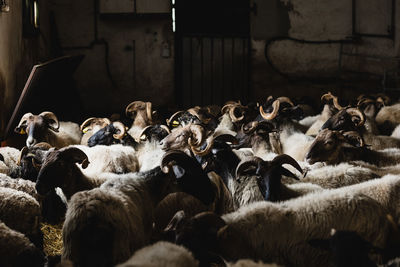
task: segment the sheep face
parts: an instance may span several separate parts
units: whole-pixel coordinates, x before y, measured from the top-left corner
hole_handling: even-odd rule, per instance
[[[140,140],[142,141],[159,142],[163,139],[169,134],[170,134],[170,130],[165,125],[161,125],[157,124],[159,125],[152,125],[148,126],[144,129],[140,135]]]
[[[54,113],[50,112],[43,112],[38,115],[34,115],[31,113],[27,113],[21,118],[20,122],[14,131],[20,134],[27,134],[28,136],[26,143],[27,147],[30,147],[40,142],[48,142],[49,131],[58,132],[59,122],[57,118]]]
[[[363,113],[359,110],[354,108],[345,108],[347,109],[343,109],[338,112],[325,122],[321,128],[321,130],[326,129],[337,130],[354,131],[359,129],[359,127],[363,125],[365,120]]]
[[[308,163],[312,164],[316,162],[326,162],[329,164],[334,164],[338,162],[338,157],[340,153],[340,149],[342,144],[345,140],[343,135],[337,131],[333,131],[325,129],[318,134],[313,143],[312,143],[306,156],[306,159]]]
[[[96,145],[109,145],[119,143],[119,140],[114,138],[113,135],[117,133],[118,129],[117,129],[111,124],[110,124],[99,130],[91,136],[88,140],[88,147],[92,147]]]
[[[243,126],[241,130],[237,132],[236,138],[238,141],[238,145],[234,148],[239,148],[248,147],[257,148],[264,145],[267,150],[271,150],[271,146],[269,140],[270,136],[269,134],[274,131],[274,127],[271,123],[264,121],[266,122],[251,122]]]
[[[80,171],[74,163],[81,163],[83,168],[86,168],[88,164],[88,158],[86,154],[82,151],[77,148],[73,147],[67,147],[62,149],[49,152],[44,160],[41,168],[38,175],[36,183],[36,190],[40,195],[44,195],[53,190],[57,187],[61,187],[64,191],[67,183],[73,183],[72,179],[78,175],[76,171]]]
[[[46,155],[47,151],[52,147],[46,143],[39,143],[29,148],[26,147],[22,149],[19,161],[20,168],[16,169],[13,173],[10,174],[11,177],[20,178],[18,177],[35,182],[37,178],[43,159]]]
[[[203,143],[205,134],[203,126],[190,124],[174,131],[162,140],[162,150],[186,150],[190,147],[199,147]]]

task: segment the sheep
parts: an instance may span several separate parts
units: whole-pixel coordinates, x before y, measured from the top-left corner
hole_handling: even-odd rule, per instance
[[[19,178],[12,178],[6,175],[2,174],[0,174],[0,187],[5,187],[13,189],[20,191],[22,191],[28,194],[34,198],[38,201],[40,200],[35,188],[35,183],[31,181]]]
[[[152,117],[155,113],[155,111],[152,111],[152,102],[136,101],[132,102],[127,106],[125,110],[126,116],[134,120],[131,126],[128,131],[128,135],[129,134],[138,142],[140,137],[139,135],[144,128],[149,125],[153,125],[153,119]]]
[[[242,128],[235,137],[238,141],[238,144],[233,146],[235,148],[251,147],[255,155],[263,158],[270,153],[282,154],[282,150],[281,145],[279,138],[279,134],[276,134],[276,130],[272,123],[265,121],[260,122],[254,121],[242,126]]]
[[[135,150],[131,156],[136,156],[138,163],[138,167],[140,171],[144,171],[149,170],[159,165],[162,156],[164,152],[161,148],[160,141],[171,131],[164,125],[154,125],[146,126],[139,135],[140,137],[140,143],[135,142],[130,135],[126,135],[122,134],[124,129],[120,127],[121,133],[118,134],[111,128],[118,129],[113,127],[113,125],[110,125],[100,130],[89,139],[89,146],[92,146],[100,144],[109,145],[113,143],[120,143],[124,145],[132,146]],[[115,139],[117,135],[121,139]],[[112,123],[116,125],[116,122]]]
[[[398,163],[400,159],[400,154],[391,150],[387,151],[376,151],[365,148],[363,138],[356,132],[350,132],[344,133],[327,129],[323,129],[318,135],[309,149],[306,156],[307,161],[311,164],[320,161],[326,162],[329,164],[334,164],[345,161],[352,161],[359,160],[382,167],[383,166],[394,165]]]
[[[299,184],[304,183],[308,183],[315,184],[321,187],[326,189],[331,188],[337,188],[349,185],[355,184],[374,179],[381,177],[381,175],[375,171],[368,167],[364,167],[353,165],[345,162],[334,166],[330,165],[317,168],[313,168],[307,172],[304,178],[299,181],[295,181],[292,179],[283,178],[283,182],[286,184],[295,182]]]
[[[260,114],[263,119],[270,121],[277,125],[279,132],[279,140],[282,147],[281,151],[285,154],[289,155],[295,159],[301,161],[303,161],[305,157],[305,152],[311,144],[313,137],[304,134],[305,130],[303,126],[289,118],[291,117],[291,109],[286,108],[280,104],[281,100],[275,100],[272,104],[272,110],[269,114],[265,112],[262,106],[260,106]],[[287,100],[282,103],[289,102]]]
[[[380,111],[377,114],[375,118],[376,122],[377,123],[379,128],[383,134],[390,134],[396,126],[400,124],[400,103],[397,103],[390,106],[386,106],[382,107]]]
[[[325,104],[322,111],[320,115],[316,115],[318,116],[314,123],[310,126],[306,132],[306,135],[315,136],[317,135],[321,127],[332,115],[336,113],[338,109],[341,109],[341,106],[339,105],[337,97],[332,95],[331,92],[327,92],[329,93],[325,94],[321,97],[321,101],[328,101],[332,99],[333,105],[331,105],[327,103]]]
[[[160,241],[150,246],[145,247],[135,252],[135,254],[124,263],[117,265],[117,267],[130,267],[134,266],[151,267],[195,267],[199,266],[198,261],[193,257],[192,253],[182,246],[178,246],[172,243]]]
[[[206,213],[196,215],[187,223],[180,226],[176,234],[176,243],[191,248],[199,248],[192,244],[202,244],[200,249],[209,250],[220,255],[225,259],[231,261],[247,258],[291,266],[328,266],[329,258],[327,253],[309,246],[307,240],[317,238],[324,238],[332,227],[342,230],[355,231],[368,241],[379,247],[385,247],[389,239],[390,224],[386,218],[387,210],[376,201],[362,194],[354,194],[348,191],[338,190],[327,190],[280,203],[260,202],[253,203],[234,212],[224,215],[220,218],[214,214]],[[191,235],[196,232],[195,238]],[[192,250],[195,255],[196,251]]]
[[[134,155],[129,155],[130,151],[135,151],[131,148],[120,145],[108,146],[96,146],[90,149],[86,146],[78,145],[77,146],[67,147],[49,152],[44,159],[37,178],[36,189],[39,194],[44,195],[57,187],[61,188],[67,199],[70,199],[71,196],[78,191],[87,190],[97,187],[107,180],[107,175],[101,175],[102,172],[113,172],[124,173],[137,170],[137,163]],[[75,163],[82,165],[80,168]],[[81,171],[87,169],[84,173]],[[123,149],[129,148],[127,151]]]
[[[18,165],[9,173],[9,176],[13,178],[21,178],[32,181],[36,181],[39,170],[44,157],[47,153],[52,147],[48,143],[40,142],[29,148],[27,147],[22,148],[18,161]]]
[[[330,233],[330,237],[327,239],[317,239],[309,240],[308,243],[314,247],[323,249],[332,252],[332,262],[334,266],[341,267],[378,267],[369,257],[368,253],[373,250],[381,250],[378,248],[376,248],[353,231],[338,231],[333,228]]]
[[[96,145],[104,145],[119,144],[128,145],[136,148],[137,143],[130,135],[126,133],[125,125],[118,121],[114,121],[114,122],[100,129],[95,133],[88,139],[87,144],[90,148]]]
[[[0,266],[5,267],[24,267],[28,266],[37,267],[43,267],[45,262],[43,253],[39,249],[33,245],[29,239],[21,233],[10,228],[2,222],[0,220]]]
[[[283,154],[276,157],[271,161],[264,161],[256,156],[241,163],[237,166],[236,173],[236,179],[246,179],[247,177],[246,173],[252,173],[249,169],[253,168],[257,177],[257,184],[265,201],[282,201],[301,196],[313,192],[322,190],[322,188],[316,185],[303,183],[301,186],[295,185],[285,185],[281,183],[282,175],[298,180],[296,176],[288,170],[282,167],[283,164],[289,164],[302,173],[303,171],[299,165],[294,159],[287,155]],[[241,181],[236,186],[234,197],[236,200],[236,193],[240,193],[240,200],[247,194],[254,191],[254,190],[239,192],[245,182]]]
[[[83,145],[88,145],[88,141],[90,137],[98,131],[106,126],[111,124],[111,121],[107,118],[99,118],[91,117],[84,121],[80,126],[80,130],[81,130],[83,134],[81,138],[80,144]]]
[[[21,152],[17,149],[12,147],[0,147],[0,173],[2,173],[8,175],[13,172],[13,170],[17,168],[18,166],[18,161],[20,153]]]
[[[0,220],[6,224],[11,228],[25,234],[33,243],[39,247],[42,245],[42,235],[40,231],[41,211],[38,201],[28,194],[21,191],[15,190],[10,188],[0,187]]]
[[[366,124],[366,119],[364,115],[361,111],[356,108],[348,108],[341,110],[324,123],[320,130],[324,129],[350,131],[356,131],[360,133],[366,143],[374,150],[378,150],[395,147],[400,147],[400,139],[394,138],[388,136],[380,135],[376,135],[371,132],[372,131],[367,129],[372,127]]]
[[[18,125],[14,130],[16,133],[28,135],[26,142],[26,146],[30,147],[40,142],[46,142],[55,147],[60,148],[73,144],[80,144],[81,138],[82,135],[78,124],[71,122],[60,122],[54,113],[46,111],[34,116],[32,113],[27,113],[23,115]]]

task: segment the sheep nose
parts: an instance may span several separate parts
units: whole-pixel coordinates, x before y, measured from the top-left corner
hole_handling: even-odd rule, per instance
[[[30,137],[29,136],[26,142],[27,146],[30,147],[34,145],[35,143],[35,139]]]

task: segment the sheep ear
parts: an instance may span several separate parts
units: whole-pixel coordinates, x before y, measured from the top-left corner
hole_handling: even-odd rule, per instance
[[[187,221],[187,217],[184,211],[182,210],[179,211],[175,213],[175,214],[169,223],[164,229],[163,232],[166,233],[175,232],[183,223]]]
[[[186,172],[185,173],[185,169],[177,165],[173,165],[172,168],[173,171],[176,178],[178,179],[184,176]]]
[[[330,243],[328,239],[312,239],[307,241],[308,244],[315,248],[319,248],[325,250],[330,250]]]
[[[88,164],[90,163],[86,154],[81,150],[75,147],[68,147],[66,148],[60,149],[60,152],[64,158],[73,162],[81,164],[83,169],[87,168]]]

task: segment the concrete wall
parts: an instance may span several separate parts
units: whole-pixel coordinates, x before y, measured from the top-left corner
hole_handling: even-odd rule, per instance
[[[95,1],[67,0],[54,0],[50,9],[54,11],[59,38],[64,54],[84,54],[85,58],[75,74],[76,79],[83,105],[88,115],[97,115],[101,114],[108,115],[113,112],[123,112],[127,104],[135,100],[152,101],[156,106],[173,104],[174,100],[173,90],[174,86],[174,49],[172,28],[170,19],[159,16],[138,17],[130,16],[125,17],[117,16],[105,19],[96,12]],[[146,11],[152,10],[150,6],[146,6]],[[163,49],[168,50],[163,54]],[[163,1],[169,4],[169,0]]]
[[[266,44],[271,38],[281,36],[285,31],[286,23],[285,18],[289,18],[289,27],[286,36],[296,39],[314,41],[337,40],[345,40],[352,36],[352,1],[348,0],[331,1],[327,0],[276,0],[285,8],[276,3],[271,7],[271,1],[254,0],[260,10],[256,15],[252,15],[253,61],[252,78],[253,88],[258,99],[266,96],[286,93],[291,96],[310,95],[318,97],[324,92],[331,90],[343,95],[349,94],[350,90],[356,94],[361,91],[372,90],[381,90],[381,81],[384,71],[398,66],[398,60],[394,59],[399,55],[399,45],[400,21],[396,19],[395,31],[395,39],[362,37],[357,42],[343,45],[341,54],[339,43],[325,44],[314,44],[297,42],[292,40],[281,40],[270,42],[268,49],[269,58],[275,68],[293,79],[289,80],[284,76],[278,74],[267,62],[264,51]],[[362,1],[356,0],[357,5],[356,12],[356,31],[364,33],[383,34],[387,33],[387,27],[390,23],[391,9],[391,0],[368,0]],[[269,2],[269,13],[280,14],[281,19],[263,16],[266,6],[265,2]],[[400,11],[400,2],[396,1],[396,18]],[[281,26],[269,26],[275,22],[283,24]],[[354,75],[355,71],[363,74]],[[274,90],[280,88],[279,94]],[[321,80],[320,84],[315,78]],[[359,53],[363,56],[355,56]],[[308,78],[310,82],[305,82]]]
[[[0,131],[0,138],[17,101],[32,67],[40,61],[45,61],[48,57],[47,47],[49,27],[48,18],[48,12],[46,4],[47,1],[42,1],[39,6],[41,31],[42,33],[39,37],[31,38],[24,38],[22,34],[22,1],[7,1],[10,6],[10,12],[6,13],[0,12]]]

